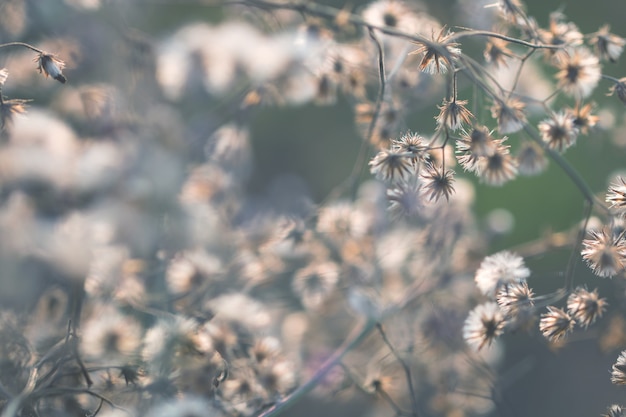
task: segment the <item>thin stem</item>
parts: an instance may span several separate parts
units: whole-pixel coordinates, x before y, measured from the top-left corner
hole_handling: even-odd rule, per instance
[[[369,36],[375,44],[378,52],[379,90],[374,109],[372,119],[369,124],[365,139],[360,146],[359,151],[351,172],[349,176],[324,199],[326,201],[332,200],[342,193],[347,188],[352,188],[357,181],[364,166],[364,162],[369,150],[369,145],[373,136],[375,128],[379,118],[386,90],[386,72],[385,67],[384,54],[382,46],[375,34],[373,28],[368,26]]]
[[[494,32],[481,30],[476,30],[473,29],[461,32],[457,32],[451,35],[447,40],[451,42],[465,37],[477,36],[481,36],[497,38],[516,44],[528,47],[534,49],[546,49],[559,50],[565,48],[561,45],[547,45],[531,43]]]
[[[573,286],[573,275],[576,262],[581,251],[582,243],[587,229],[587,225],[592,212],[593,204],[592,202],[585,200],[584,205],[584,219],[583,224],[578,233],[577,238],[570,257],[566,271],[565,284],[565,288],[570,291],[572,290]]]
[[[520,64],[516,72],[513,85],[511,89],[511,93],[516,90],[518,84],[521,77],[521,73],[527,60],[534,54],[535,50],[536,49],[532,49],[525,55],[520,59]]]
[[[382,324],[378,323],[377,322],[376,326],[384,342],[401,365],[404,371],[407,382],[411,400],[413,416],[418,417],[418,405],[412,380],[412,377],[410,368],[404,359],[400,356],[391,343],[388,338],[385,331],[383,329]]]
[[[377,322],[372,319],[367,319],[354,329],[350,336],[343,343],[321,366],[318,370],[311,378],[292,393],[263,412],[256,417],[273,417],[278,415],[296,403],[305,395],[315,388],[334,367],[338,365],[345,355],[361,343],[371,332],[375,327]]]
[[[11,43],[0,44],[0,48],[8,47],[12,47],[16,46],[20,47],[24,47],[34,51],[40,54],[45,54],[45,52],[44,51],[29,44],[21,42],[9,42]]]

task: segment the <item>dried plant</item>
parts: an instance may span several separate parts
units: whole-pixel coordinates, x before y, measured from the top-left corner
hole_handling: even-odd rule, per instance
[[[0,417],[75,416],[238,416],[275,417],[292,407],[298,415],[321,412],[308,404],[324,405],[323,413],[410,416],[516,416],[524,395],[514,385],[541,372],[541,365],[529,364],[544,346],[555,356],[567,349],[590,361],[575,344],[597,342],[604,357],[618,358],[605,376],[606,384],[626,385],[626,326],[622,311],[626,270],[626,177],[620,169],[595,160],[595,167],[613,170],[604,191],[583,175],[574,155],[581,145],[592,159],[600,147],[623,157],[623,105],[626,101],[626,78],[610,74],[619,62],[626,40],[605,25],[586,35],[560,11],[551,13],[544,28],[520,0],[501,0],[478,10],[489,30],[466,28],[472,22],[439,21],[424,3],[376,0],[360,7],[335,8],[316,2],[261,0],[117,2],[70,0],[56,6],[13,0],[0,4],[0,37],[29,40],[0,44],[0,125]],[[556,187],[576,189],[582,214],[568,227],[561,224],[527,242],[505,240],[514,226],[512,214],[501,209],[484,216],[485,189],[510,190],[548,213],[556,203],[543,200],[537,181],[524,188],[517,176],[532,176]],[[309,182],[288,174],[260,192],[266,173],[254,160],[270,157],[273,172],[315,165]],[[311,127],[344,141],[325,154],[311,138]],[[152,28],[138,17],[146,12],[164,15],[168,29]],[[600,404],[597,415],[623,416],[623,406]],[[33,45],[53,24],[60,36],[40,42],[55,55]],[[359,145],[346,163],[342,149],[350,145],[350,133]],[[584,378],[571,378],[553,392],[585,384]],[[33,100],[4,97],[8,89],[12,95],[28,91]],[[545,226],[537,214],[529,231]],[[525,355],[517,366],[507,355]],[[330,177],[329,193],[317,192]],[[197,11],[212,21],[198,23]],[[457,1],[459,8],[480,2]]]

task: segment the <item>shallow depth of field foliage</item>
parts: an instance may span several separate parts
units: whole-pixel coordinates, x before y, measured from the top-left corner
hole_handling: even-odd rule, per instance
[[[321,3],[303,0],[0,0],[0,417],[62,417],[380,416],[433,417],[590,415],[626,416],[626,185],[626,31],[622,23],[626,5],[621,1],[424,0]]]

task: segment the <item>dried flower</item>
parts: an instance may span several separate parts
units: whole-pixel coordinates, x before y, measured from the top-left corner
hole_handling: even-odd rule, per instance
[[[584,98],[591,94],[601,78],[601,70],[598,58],[592,54],[588,49],[580,47],[575,49],[562,57],[558,62],[557,66],[559,70],[556,76],[558,83],[558,87],[563,89],[565,93],[578,96]]]
[[[616,62],[622,53],[625,45],[626,45],[626,40],[609,32],[610,27],[607,25],[601,27],[592,39],[591,42],[595,47],[597,53],[601,59],[605,60],[607,59],[612,62]]]
[[[213,347],[208,334],[198,333],[198,324],[195,320],[178,316],[159,319],[146,333],[141,354],[143,359],[147,364],[151,372],[160,375],[166,375],[174,369],[192,360],[194,356],[203,355],[211,351]]]
[[[540,29],[539,34],[541,39],[545,44],[554,46],[573,47],[580,46],[583,42],[584,37],[575,24],[570,22],[564,22],[565,16],[559,12],[554,12],[550,14],[550,21],[548,30]],[[558,56],[562,55],[564,50],[558,50],[550,49],[545,52],[550,56]]]
[[[524,17],[524,12],[521,4],[519,0],[498,0],[497,5],[500,12],[503,18],[512,22],[516,22],[518,18]]]
[[[520,100],[511,97],[505,100],[497,100],[493,105],[491,109],[492,116],[497,120],[498,128],[498,132],[501,134],[514,133],[522,129],[526,121],[526,116],[524,112],[525,104]]]
[[[544,171],[548,163],[543,150],[540,146],[533,142],[524,142],[521,146],[516,156],[518,170],[521,175],[531,176],[536,175]]]
[[[427,195],[429,201],[438,201],[443,196],[448,201],[450,195],[455,191],[452,184],[454,180],[454,171],[449,169],[444,171],[443,167],[437,167],[432,164],[427,164],[425,172],[421,175],[424,180],[424,191]]]
[[[507,47],[508,42],[504,40],[497,38],[489,38],[486,44],[486,47],[483,55],[487,63],[492,63],[496,68],[502,65],[506,66],[506,58],[514,55]]]
[[[410,158],[417,169],[419,164],[428,158],[427,152],[428,148],[424,142],[423,136],[410,132],[405,134],[398,139],[392,141],[391,146],[394,151],[411,154]]]
[[[547,119],[539,123],[538,128],[541,134],[543,140],[549,148],[562,152],[574,144],[577,138],[579,131],[574,122],[574,117],[570,114],[566,112],[560,112],[558,113],[553,113],[550,119]]]
[[[484,126],[476,125],[469,134],[464,132],[461,137],[456,142],[456,153],[462,155],[457,155],[457,159],[466,171],[474,172],[478,172],[478,163],[482,157],[490,156],[494,152],[496,145],[502,142],[494,140],[490,131]]]
[[[362,16],[365,21],[374,26],[395,28],[403,31],[410,30],[415,30],[415,24],[414,13],[404,2],[397,0],[376,0],[363,10]]]
[[[491,297],[494,297],[500,288],[510,283],[523,283],[530,274],[530,271],[524,264],[523,258],[513,253],[507,251],[503,251],[487,257],[483,260],[475,276],[475,282],[482,293]]]
[[[497,291],[496,300],[501,309],[506,316],[514,317],[533,308],[534,304],[533,297],[534,295],[532,291],[525,280],[520,282],[511,282],[505,285],[500,286],[499,290]]]
[[[610,204],[610,208],[615,210],[618,214],[622,215],[626,214],[626,179],[622,177],[618,176],[615,182],[610,185],[606,197],[606,202]]]
[[[622,406],[613,404],[609,407],[606,414],[601,417],[626,417],[626,411]]]
[[[5,68],[1,68],[0,71],[0,86],[4,85],[8,77],[9,73],[7,69]]]
[[[335,290],[339,279],[339,270],[336,264],[331,262],[325,262],[323,263],[314,262],[296,272],[292,285],[293,290],[300,298],[302,303],[307,309],[314,310],[319,309],[328,300]]]
[[[420,214],[424,208],[423,193],[421,184],[414,184],[406,182],[402,182],[395,185],[387,190],[387,198],[390,203],[389,210],[392,216],[396,218],[414,218]]]
[[[500,336],[503,332],[505,323],[503,315],[498,305],[494,302],[489,302],[477,306],[470,312],[464,323],[463,330],[463,337],[468,345],[477,351],[482,349],[485,345],[489,346],[496,337]]]
[[[545,337],[552,342],[556,342],[563,338],[574,327],[575,322],[564,310],[551,306],[547,306],[548,312],[541,315],[539,327],[544,337]]]
[[[623,236],[616,236],[614,231],[609,227],[605,227],[601,230],[591,230],[589,233],[590,237],[582,241],[583,247],[581,253],[583,258],[596,275],[603,277],[608,277],[613,276],[623,271],[626,265],[626,241]]]
[[[498,145],[490,155],[479,158],[477,172],[482,181],[489,185],[496,186],[500,186],[516,177],[517,173],[517,166],[516,161],[509,153],[509,146]]]
[[[105,361],[107,365],[119,365],[126,364],[131,359],[131,355],[136,353],[141,343],[142,329],[138,322],[129,317],[125,317],[113,308],[105,308],[98,311],[85,324],[84,329],[84,333],[81,338],[81,352],[89,358]]]
[[[389,149],[380,151],[369,163],[370,167],[370,172],[375,175],[378,179],[388,182],[396,182],[400,180],[405,179],[414,174],[415,171],[412,162],[413,155],[410,153],[404,152],[397,150]]]
[[[14,99],[3,99],[0,95],[0,128],[4,129],[7,126],[11,124],[14,115],[19,114],[24,114],[26,111],[26,103],[30,100]]]
[[[591,292],[583,288],[578,287],[568,298],[567,303],[567,308],[570,315],[582,326],[586,328],[591,324],[593,324],[598,317],[601,317],[607,305],[607,303],[605,299],[599,297],[597,289]]]
[[[33,60],[38,63],[38,68],[39,72],[51,77],[56,80],[62,83],[66,83],[67,79],[62,73],[62,69],[65,67],[65,63],[61,60],[55,57],[54,55],[42,52]]]
[[[579,129],[580,133],[584,134],[588,134],[590,128],[592,128],[598,123],[599,117],[591,113],[594,109],[594,106],[591,102],[581,107],[580,103],[577,103],[574,109],[568,108],[564,110],[573,117],[574,121],[574,125]]]
[[[626,385],[626,351],[622,351],[618,357],[616,363],[612,365],[611,380],[612,383],[618,385]]]
[[[620,79],[609,89],[609,94],[607,95],[611,95],[616,94],[618,98],[622,103],[626,105],[626,77],[624,77]]]
[[[454,131],[462,127],[463,124],[470,124],[473,117],[472,113],[465,107],[467,100],[458,100],[454,99],[449,102],[444,98],[443,104],[437,107],[440,109],[440,113],[436,118],[437,124],[440,126],[445,126]]]
[[[452,35],[451,31],[446,33],[446,27],[443,26],[437,36],[433,32],[432,43],[424,44],[410,54],[424,54],[420,63],[419,69],[430,74],[445,74],[453,66],[452,61],[462,53],[458,43],[450,41]]]

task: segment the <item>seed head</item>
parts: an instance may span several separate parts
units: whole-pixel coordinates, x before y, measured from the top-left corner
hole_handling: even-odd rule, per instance
[[[64,84],[67,80],[65,76],[62,74],[62,70],[65,66],[65,63],[61,60],[55,57],[54,55],[42,52],[33,60],[38,63],[38,70],[46,76],[50,76],[54,79]]]
[[[567,308],[570,315],[582,326],[586,328],[591,324],[593,324],[598,317],[601,317],[607,305],[607,303],[605,299],[599,297],[597,289],[591,292],[590,292],[583,288],[577,288],[576,291],[569,296],[567,302]]]
[[[541,134],[543,141],[547,144],[549,148],[562,152],[574,144],[577,138],[579,131],[578,127],[574,124],[574,117],[570,114],[566,112],[560,112],[558,113],[554,113],[550,119],[547,119],[539,123],[538,128]]]
[[[547,306],[548,312],[541,315],[539,327],[544,337],[545,337],[552,342],[556,342],[562,339],[573,327],[575,322],[564,310],[551,306]]]
[[[590,230],[588,238],[583,240],[583,248],[581,252],[583,258],[596,275],[603,277],[611,277],[623,271],[626,264],[626,241],[623,237],[615,236],[615,232],[608,226],[600,230]]]
[[[595,46],[596,52],[601,59],[616,62],[622,53],[625,45],[626,45],[626,40],[609,32],[610,27],[607,24],[599,29],[599,30],[592,39],[591,43]]]
[[[606,202],[610,204],[610,208],[615,210],[618,214],[622,215],[626,214],[626,179],[622,177],[617,177],[616,181],[609,186],[607,195],[606,196]]]
[[[471,311],[465,321],[463,328],[463,336],[468,345],[478,351],[482,349],[485,345],[489,346],[496,337],[500,336],[503,332],[505,323],[503,314],[495,302],[489,302],[478,306]]]
[[[626,351],[622,351],[619,356],[616,362],[612,367],[611,378],[611,383],[618,385],[626,385]]]

